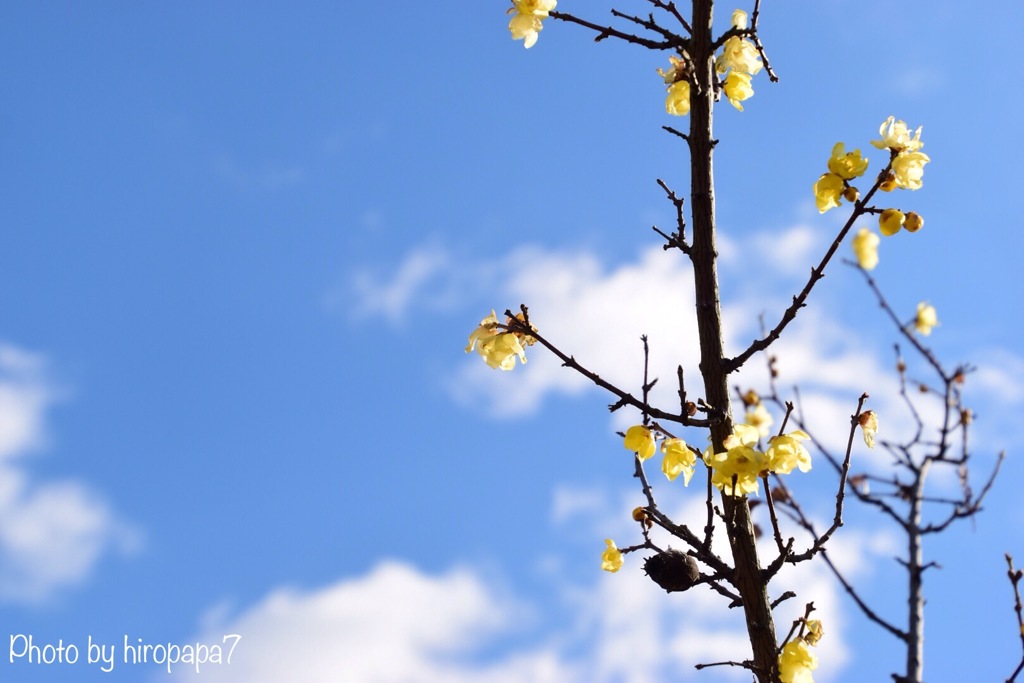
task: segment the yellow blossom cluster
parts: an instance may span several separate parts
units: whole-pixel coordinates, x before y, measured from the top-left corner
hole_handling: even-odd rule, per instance
[[[493,309],[490,315],[483,319],[480,324],[470,335],[468,344],[464,351],[468,353],[475,348],[490,367],[507,371],[515,368],[515,361],[517,356],[523,365],[527,362],[524,345],[529,346],[536,342],[535,337],[518,332],[504,331],[499,324]],[[522,313],[515,317],[520,322],[524,322]]]
[[[684,480],[684,485],[688,485],[693,474],[696,461],[696,453],[681,439],[675,437],[663,439],[660,450],[663,455],[662,470],[669,481],[673,481],[682,473]],[[643,461],[651,458],[658,449],[654,433],[646,427],[641,425],[637,425],[627,429],[624,440],[624,447],[628,450],[633,451],[639,460]]]
[[[811,456],[802,442],[810,438],[804,431],[798,430],[771,438],[767,451],[763,452],[756,449],[760,436],[758,428],[748,424],[738,424],[724,442],[725,452],[715,453],[710,445],[702,455],[705,462],[712,470],[712,484],[728,495],[741,496],[759,492],[759,478],[770,472],[787,474],[796,468],[805,473],[811,469]]]
[[[919,150],[924,146],[920,139],[922,128],[918,127],[912,136],[905,122],[890,115],[879,128],[880,139],[871,141],[872,145],[879,149],[888,149],[891,156],[891,172],[879,187],[884,191],[891,191],[898,188],[912,190],[921,189],[924,165],[931,161],[928,155]],[[879,225],[881,233],[887,236],[895,235],[901,228],[914,233],[923,227],[923,217],[913,212],[904,213],[897,209],[890,208],[883,211],[879,217]]]
[[[657,72],[668,86],[668,91],[665,102],[666,111],[671,115],[684,116],[690,112],[690,84],[687,78],[687,63],[682,59],[673,55],[669,57],[671,67],[667,70],[658,67]]]
[[[751,79],[764,67],[754,44],[749,40],[737,35],[728,37],[723,45],[723,53],[716,58],[715,66],[716,72],[720,75],[726,74],[723,89],[730,103],[739,110],[743,110],[742,102],[753,96],[754,92],[751,86]],[[741,30],[747,29],[747,13],[737,9],[732,13],[732,24],[734,29]]]
[[[868,166],[868,160],[862,157],[860,150],[856,149],[851,152],[846,152],[844,143],[838,142],[834,146],[827,162],[828,172],[821,175],[814,185],[813,189],[818,210],[823,213],[840,205],[842,199],[845,198],[849,201],[855,201],[860,196],[856,188],[850,185],[849,181],[864,174]]]
[[[548,17],[550,11],[554,10],[558,0],[512,0],[513,6],[508,11],[509,15],[515,13],[509,23],[509,29],[514,40],[524,40],[524,47],[528,49],[536,43],[539,32],[543,29],[542,20]]]
[[[722,88],[730,103],[738,109],[743,110],[742,102],[753,96],[754,92],[751,85],[751,80],[764,66],[753,42],[739,35],[732,35],[724,41],[722,53],[717,56],[715,63],[716,73],[720,76],[725,76]],[[661,68],[657,70],[668,87],[665,105],[667,113],[677,116],[687,115],[690,110],[691,85],[689,80],[692,68],[687,61],[676,56],[670,56],[670,68],[666,70]],[[744,32],[747,28],[747,13],[737,9],[732,13],[732,28]]]

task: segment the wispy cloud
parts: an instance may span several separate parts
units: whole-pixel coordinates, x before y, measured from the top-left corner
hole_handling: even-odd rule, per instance
[[[529,303],[533,322],[547,339],[618,387],[638,392],[643,370],[640,335],[649,336],[652,376],[661,378],[651,397],[656,406],[676,404],[676,366],[683,366],[692,392],[699,392],[699,353],[692,276],[686,259],[654,247],[612,265],[587,252],[521,247],[500,258],[468,263],[435,245],[411,250],[392,272],[357,275],[350,305],[363,316],[377,315],[397,324],[414,309],[435,310],[473,304],[480,307],[466,325],[467,331],[494,306],[499,311]],[[850,417],[862,392],[870,394],[869,406],[882,416],[882,437],[890,441],[909,438],[915,425],[901,397],[890,345],[875,343],[879,328],[854,325],[841,317],[842,309],[814,305],[804,308],[772,349],[780,375],[779,386],[784,399],[797,399],[791,387],[800,386],[798,408],[803,419],[828,446],[844,448]],[[735,354],[760,335],[758,319],[763,312],[772,326],[800,287],[824,245],[805,225],[753,235],[742,243],[722,243],[723,270],[745,269],[751,263],[772,264],[757,291],[724,290],[722,308],[727,354]],[[593,389],[585,378],[564,368],[554,356],[536,346],[527,352],[528,366],[511,373],[496,372],[480,362],[465,362],[451,372],[447,385],[456,401],[500,418],[536,413],[550,396],[579,394]],[[1015,414],[1011,407],[1024,402],[1024,359],[1009,350],[982,349],[978,358],[980,369],[967,383],[986,413]],[[764,356],[755,356],[732,381],[744,387],[766,389],[769,377]],[[938,425],[942,404],[922,396],[917,407],[926,423]],[[618,428],[635,418],[622,410],[613,417]],[[1000,419],[1000,428],[1013,429],[1012,421]],[[484,291],[488,302],[479,303]],[[882,464],[883,456],[870,460]]]
[[[450,300],[448,295],[437,290],[442,274],[448,273],[452,262],[451,254],[439,247],[427,247],[412,251],[399,264],[396,271],[385,275],[366,269],[361,269],[354,273],[350,285],[328,293],[325,302],[329,309],[347,309],[356,317],[380,316],[394,325],[400,325],[414,306],[425,305],[432,310],[444,305]],[[452,289],[445,283],[440,283],[449,293]]]
[[[218,155],[213,160],[214,171],[224,182],[238,190],[247,191],[257,190],[274,191],[296,186],[305,181],[305,170],[299,166],[292,165],[264,164],[257,166],[247,166],[226,155]]]
[[[46,374],[46,363],[42,357],[8,345],[0,345],[0,600],[30,602],[45,600],[61,588],[79,583],[87,577],[101,555],[110,547],[128,552],[137,546],[140,538],[137,530],[117,518],[100,496],[83,483],[75,481],[34,481],[29,470],[30,461],[20,457],[45,444],[44,415],[57,394]]]

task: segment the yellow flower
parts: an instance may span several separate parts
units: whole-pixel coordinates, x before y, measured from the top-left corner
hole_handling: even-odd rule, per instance
[[[881,126],[879,130],[882,139],[870,141],[872,145],[879,149],[887,148],[898,153],[905,151],[915,152],[924,145],[920,140],[922,127],[917,128],[915,135],[912,139],[905,121],[896,121],[894,116],[890,116]]]
[[[878,416],[874,411],[869,410],[860,414],[858,418],[858,424],[862,429],[864,441],[869,448],[873,448],[878,429]]]
[[[613,540],[605,539],[606,549],[602,554],[601,568],[605,571],[613,573],[617,572],[622,566],[624,561],[622,553],[618,550]]]
[[[930,335],[933,327],[939,325],[935,308],[924,302],[917,304],[917,311],[914,325],[917,332],[925,336]]]
[[[902,151],[892,161],[892,169],[897,186],[905,189],[916,190],[922,186],[922,181],[924,164],[928,163],[930,159],[925,153],[917,151]]]
[[[542,28],[542,20],[548,16],[550,11],[555,8],[558,0],[513,0],[513,7],[507,11],[515,14],[508,24],[514,40],[524,40],[524,47],[528,49],[536,43],[539,32]]]
[[[730,69],[746,74],[755,75],[764,67],[753,42],[737,36],[732,36],[725,41],[722,54],[716,58],[716,70],[718,74],[724,74]]]
[[[638,458],[643,461],[651,457],[656,452],[656,446],[655,439],[651,431],[643,426],[638,425],[629,428],[625,434],[624,443],[625,448],[636,453]]]
[[[668,92],[665,103],[665,107],[668,114],[678,116],[684,116],[688,114],[690,110],[690,85],[688,81],[682,80],[674,83],[668,88]]]
[[[905,219],[904,213],[896,209],[886,209],[880,214],[879,225],[881,233],[886,236],[891,236],[896,234],[900,230],[904,223]]]
[[[510,333],[503,333],[482,342],[478,348],[479,353],[484,356],[486,362],[490,367],[508,371],[515,367],[515,360],[517,356],[524,365],[527,361],[524,350],[517,335]]]
[[[734,427],[733,434],[726,438],[724,445],[727,451],[723,453],[713,453],[710,446],[704,453],[704,461],[713,469],[712,484],[729,495],[742,496],[759,491],[758,479],[761,473],[767,469],[767,459],[764,453],[755,450],[752,446],[757,442],[759,435],[757,428],[746,424],[739,424]]]
[[[813,620],[809,619],[805,621],[808,632],[804,637],[809,645],[816,646],[819,640],[823,637],[824,633],[823,625],[820,620]]]
[[[744,108],[740,103],[748,99],[753,96],[754,92],[750,84],[752,76],[748,73],[742,73],[736,70],[732,70],[729,74],[725,81],[724,88],[725,93],[730,103],[741,112]]]
[[[670,438],[662,442],[661,450],[664,454],[662,465],[662,470],[666,477],[671,481],[675,480],[681,472],[684,476],[684,486],[688,484],[694,472],[694,466],[696,462],[696,455],[686,444],[683,440],[676,438]]]
[[[789,474],[796,466],[802,473],[811,470],[811,455],[801,442],[810,438],[808,434],[799,429],[794,431],[780,436],[772,437],[769,441],[769,447],[766,453],[769,470],[779,474]]]
[[[903,228],[912,233],[916,232],[922,228],[924,223],[923,218],[915,212],[908,212],[905,217]]]
[[[734,28],[742,30],[748,28],[748,16],[746,12],[736,8],[732,14],[731,21]]]
[[[469,342],[465,350],[467,353],[473,350],[477,343],[488,339],[500,333],[497,328],[498,322],[493,308],[491,314],[481,321],[480,325],[473,331],[469,337]]]
[[[514,369],[516,356],[522,363],[526,363],[525,350],[522,345],[519,335],[509,332],[501,332],[498,328],[498,323],[493,309],[491,314],[482,321],[469,337],[469,343],[465,349],[467,353],[475,349],[485,360],[490,367],[505,370]],[[527,343],[532,343],[532,338],[526,338]]]
[[[667,71],[661,68],[657,68],[657,72],[663,79],[666,84],[670,85],[681,79],[685,71],[686,62],[680,58],[670,54],[669,59],[671,66]]]
[[[840,200],[845,190],[845,184],[842,178],[835,174],[830,172],[822,175],[815,183],[813,187],[817,207],[820,213],[824,213],[829,210],[840,205]]]
[[[745,416],[745,420],[747,424],[757,428],[760,437],[764,437],[769,434],[771,425],[773,424],[773,419],[764,404],[758,401],[752,408],[748,409]]]
[[[866,270],[873,270],[877,265],[879,260],[878,253],[878,246],[880,242],[879,236],[868,228],[862,228],[854,238],[852,246],[860,267]]]
[[[813,683],[811,672],[817,668],[818,664],[817,656],[811,651],[807,642],[800,636],[786,643],[779,657],[779,675],[781,683]]]
[[[828,161],[828,170],[846,181],[863,175],[868,167],[868,160],[863,158],[859,149],[846,153],[844,143],[838,142],[833,148],[830,159]]]

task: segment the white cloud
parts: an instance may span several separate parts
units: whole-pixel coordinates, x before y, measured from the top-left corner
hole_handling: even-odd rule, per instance
[[[213,617],[196,642],[221,644],[223,636],[234,632],[242,636],[230,664],[203,667],[198,675],[182,666],[177,673],[183,678],[197,677],[208,683],[257,682],[263,683],[322,682],[383,683],[516,683],[523,681],[558,683],[579,680],[554,652],[544,647],[524,652],[515,652],[482,662],[473,660],[473,653],[497,634],[514,628],[520,608],[470,570],[456,569],[439,576],[428,576],[405,564],[391,562],[380,564],[366,575],[315,590],[278,589],[236,618]]]
[[[55,397],[54,389],[45,377],[45,364],[42,358],[10,346],[0,345],[0,600],[29,602],[43,600],[60,588],[82,582],[104,551],[111,546],[130,551],[138,544],[138,533],[116,518],[104,501],[83,484],[73,481],[34,482],[28,472],[26,463],[16,457],[44,444],[44,413]]]
[[[561,597],[540,606],[510,595],[501,584],[470,568],[458,568],[433,576],[401,562],[383,562],[364,575],[314,589],[279,588],[234,615],[222,606],[209,611],[192,643],[221,644],[228,633],[243,636],[229,664],[206,664],[197,676],[208,683],[350,681],[364,683],[652,683],[673,679],[700,662],[744,659],[749,648],[741,611],[727,609],[725,599],[705,588],[667,595],[644,575],[639,556],[630,555],[623,570],[614,575],[594,572],[584,583],[571,583],[564,573],[551,577]],[[800,595],[778,611],[780,638],[807,601],[813,601],[828,630],[828,647],[818,672],[824,681],[835,677],[849,659],[844,597],[821,561],[784,569],[771,589],[774,596],[791,589]],[[830,544],[832,556],[852,580],[869,576],[878,553],[891,551],[891,545],[878,544],[878,535],[860,535],[843,530]],[[562,508],[567,496],[584,502],[583,509],[573,503],[576,517],[609,517],[607,506],[622,507],[627,497],[564,491],[554,501],[555,510]],[[723,667],[701,672],[700,680],[710,682],[750,680],[740,671]],[[678,520],[703,520],[703,502],[693,499],[674,515]],[[174,668],[176,677],[190,679],[197,674],[185,664]],[[729,557],[721,529],[714,548],[720,556]]]

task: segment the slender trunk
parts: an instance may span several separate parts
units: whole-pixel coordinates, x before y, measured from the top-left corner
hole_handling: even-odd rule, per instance
[[[923,676],[924,612],[923,581],[923,553],[921,532],[923,488],[930,461],[926,460],[917,474],[908,520],[908,608],[909,619],[907,635],[907,644],[906,683],[921,683]]]
[[[712,32],[713,0],[694,0],[692,53],[695,69],[695,81],[691,94],[690,128],[689,137],[691,164],[691,196],[693,235],[692,255],[696,294],[696,306],[701,354],[700,368],[704,381],[706,402],[726,414],[726,419],[711,428],[715,452],[723,451],[723,441],[733,429],[727,375],[725,370],[716,259],[714,191],[712,158],[714,143],[712,132],[714,57],[712,50]],[[760,683],[774,683],[777,679],[777,643],[773,618],[757,552],[747,499],[723,495],[723,508],[726,516],[735,567],[734,583],[742,599],[756,674]]]

